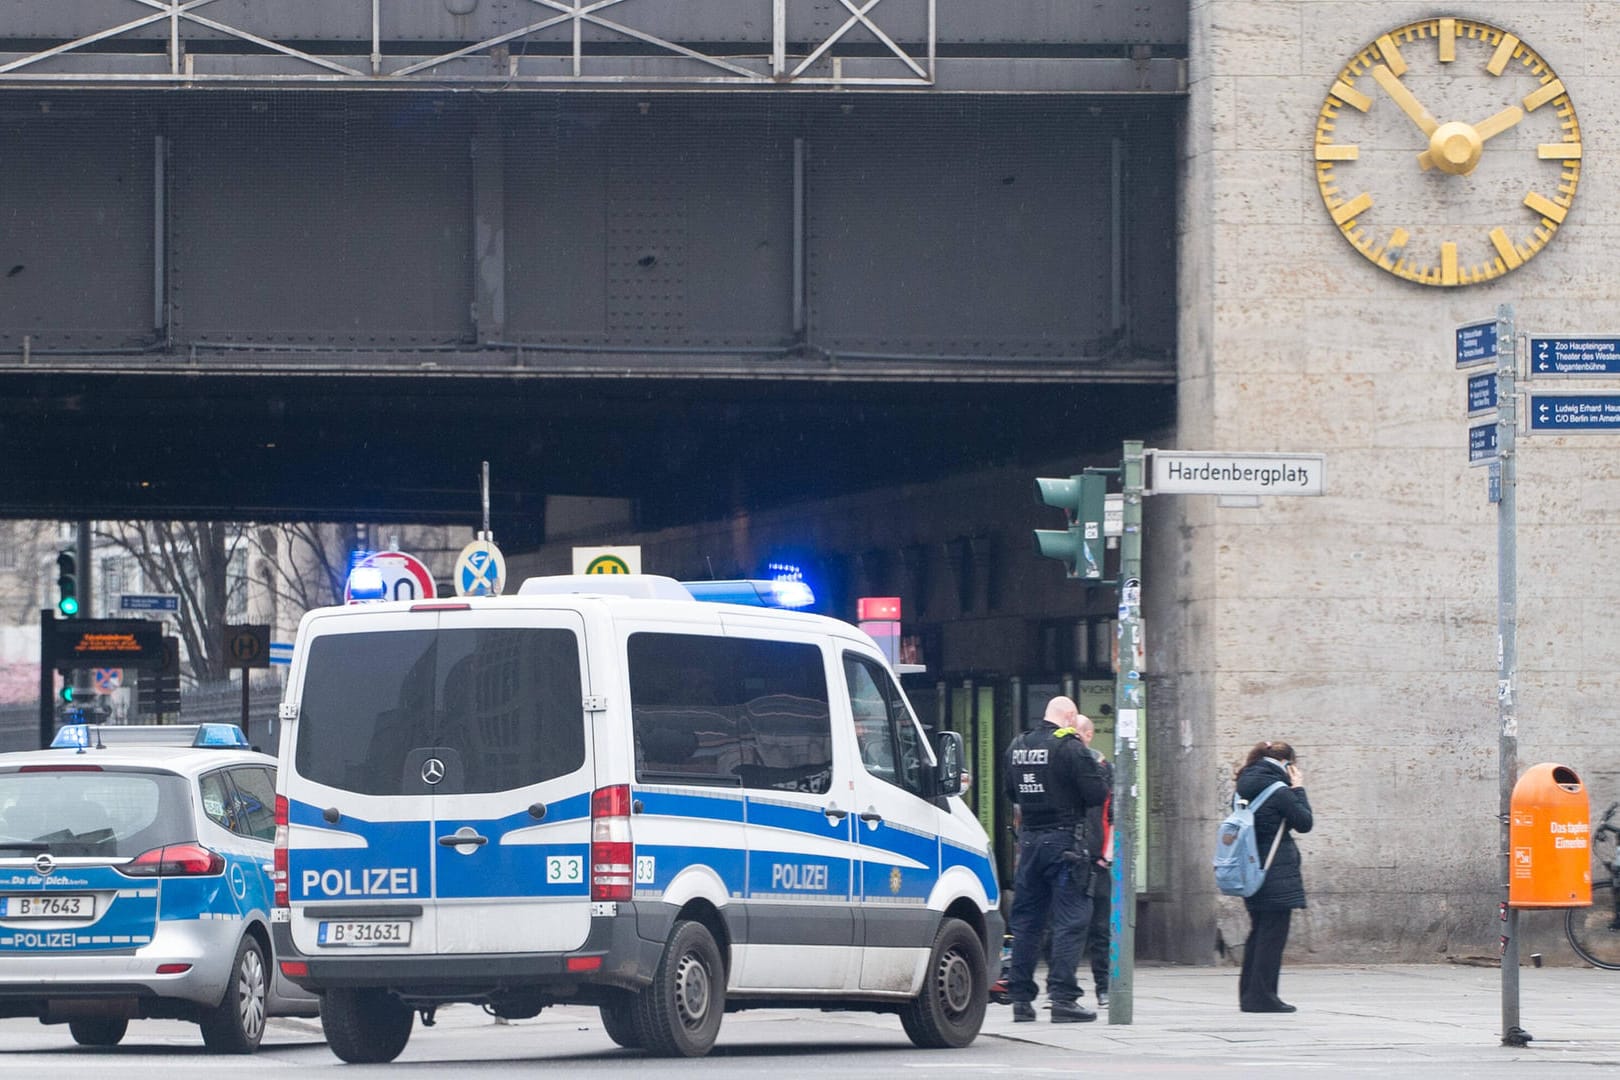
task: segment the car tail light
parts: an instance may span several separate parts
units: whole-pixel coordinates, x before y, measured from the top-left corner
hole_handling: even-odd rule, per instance
[[[160,975],[167,975],[182,974],[191,969],[192,965],[189,963],[166,963],[157,965],[156,973]]]
[[[308,962],[300,960],[282,960],[279,965],[283,975],[290,977],[308,977]]]
[[[127,877],[171,877],[216,875],[223,872],[225,861],[221,855],[197,843],[167,845],[147,851],[117,869]]]
[[[288,887],[288,802],[284,795],[276,795],[274,803],[274,821],[275,825],[272,880],[274,896],[273,902],[275,907],[286,908],[290,906]]]
[[[594,790],[591,801],[592,821],[590,858],[591,900],[596,901],[631,900],[633,879],[633,846],[630,827],[630,790],[628,785],[615,785]]]

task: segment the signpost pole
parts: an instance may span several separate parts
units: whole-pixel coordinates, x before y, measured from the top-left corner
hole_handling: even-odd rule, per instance
[[[1502,1044],[1524,1045],[1527,1038],[1520,1025],[1518,912],[1505,898],[1513,869],[1511,842],[1511,796],[1517,773],[1516,656],[1516,403],[1517,345],[1513,306],[1502,304],[1497,310],[1497,449],[1501,470],[1497,531],[1499,611],[1498,672],[1499,760],[1499,842],[1503,885],[1501,959]]]
[[[242,685],[241,728],[244,733],[248,735],[250,722],[249,695],[250,669],[245,667],[241,669]]]
[[[1116,835],[1111,874],[1109,1024],[1131,1024],[1133,1019],[1137,860],[1137,820],[1139,724],[1143,706],[1143,681],[1140,592],[1144,451],[1141,441],[1125,441],[1122,462],[1123,510],[1120,545],[1119,644],[1115,691],[1115,774],[1112,804]]]

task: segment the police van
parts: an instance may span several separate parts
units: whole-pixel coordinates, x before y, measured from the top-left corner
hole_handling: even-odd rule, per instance
[[[930,744],[879,649],[862,631],[831,618],[768,606],[770,585],[681,582],[649,575],[530,578],[515,596],[362,604],[315,610],[302,619],[283,705],[273,928],[282,973],[322,996],[322,1022],[332,1050],[346,1062],[392,1061],[407,1043],[414,1020],[449,1002],[477,1002],[498,1017],[530,1018],[552,1003],[595,1004],[613,1041],[661,1056],[703,1056],[713,1045],[724,1012],[757,1006],[892,1011],[917,1046],[963,1047],[978,1035],[987,1001],[987,949],[1003,939],[989,839],[959,796],[964,784],[961,736],[941,731]]]

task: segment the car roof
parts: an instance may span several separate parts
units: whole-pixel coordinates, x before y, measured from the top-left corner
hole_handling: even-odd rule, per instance
[[[253,764],[274,768],[277,763],[275,757],[253,750],[135,745],[85,749],[62,748],[0,753],[0,771],[29,765],[48,765],[61,766],[90,765],[147,768],[171,772],[192,777],[226,765]]]

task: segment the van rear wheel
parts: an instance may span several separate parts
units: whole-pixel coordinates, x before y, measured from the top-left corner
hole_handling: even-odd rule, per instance
[[[698,1057],[706,1055],[714,1044],[724,1012],[726,975],[718,947],[708,929],[699,922],[684,920],[676,922],[652,983],[636,995],[634,1009],[637,1030],[644,1048],[657,1057]]]
[[[83,1046],[113,1046],[118,1044],[126,1034],[128,1023],[127,1018],[88,1017],[68,1021],[69,1031],[76,1043]]]
[[[635,1002],[629,998],[598,1006],[604,1029],[612,1041],[622,1047],[630,1049],[640,1049],[644,1045],[637,1026]]]
[[[987,966],[982,943],[972,928],[959,919],[949,918],[942,921],[931,950],[928,969],[921,992],[900,1011],[903,1029],[915,1045],[922,1048],[961,1048],[973,1042],[982,1027],[988,999]]]
[[[382,1063],[391,1061],[399,1055],[408,1041],[414,1019],[412,1010],[384,989],[331,989],[324,994],[321,1007],[322,1026],[329,1046],[340,1059],[349,1063]]]

